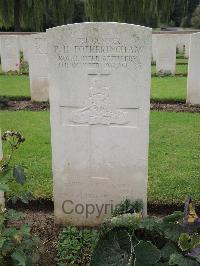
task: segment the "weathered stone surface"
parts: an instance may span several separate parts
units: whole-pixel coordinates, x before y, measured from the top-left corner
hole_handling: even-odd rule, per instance
[[[20,51],[24,52],[23,53],[23,56],[25,61],[28,62],[28,58],[29,44],[29,38],[33,35],[20,35],[19,37],[20,47]]]
[[[31,90],[31,100],[34,101],[47,101],[49,97],[48,71],[48,63],[47,50],[46,33],[41,33],[37,34],[34,34],[28,37],[29,45],[28,57],[29,67],[30,84]]]
[[[156,62],[156,57],[157,43],[157,34],[153,34],[152,37],[152,61],[155,62]]]
[[[48,48],[51,119],[52,145],[54,188],[55,218],[57,223],[63,223],[84,226],[94,226],[100,224],[105,217],[110,215],[113,208],[125,198],[136,199],[143,199],[146,213],[147,189],[148,162],[149,114],[150,86],[151,70],[150,66],[151,60],[151,29],[140,26],[116,23],[83,23],[58,27],[47,30]]]
[[[1,45],[1,60],[2,70],[3,72],[14,71],[19,71],[20,63],[20,55],[19,40],[17,36],[9,35],[4,35],[0,37]]]
[[[170,74],[174,75],[175,74],[176,66],[176,36],[172,34],[159,34],[158,36],[157,34],[157,38],[156,61],[156,73],[159,74]]]
[[[184,53],[186,58],[188,58],[189,57],[190,43],[191,34],[187,34],[186,36],[185,34],[184,46],[185,52]]]
[[[183,44],[178,41],[177,44],[177,51],[179,54],[183,54],[184,52],[184,44]]]
[[[188,75],[187,94],[187,103],[196,105],[196,104],[200,105],[200,33],[196,33],[191,35],[190,52],[188,68]]]
[[[185,57],[187,58],[189,57],[189,53],[190,39],[190,35],[192,34],[176,34],[175,37],[176,35],[176,40],[177,48],[179,53],[184,53]]]

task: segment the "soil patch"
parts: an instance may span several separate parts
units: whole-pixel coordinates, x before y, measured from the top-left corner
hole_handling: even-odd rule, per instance
[[[55,225],[54,223],[54,219],[53,210],[52,212],[48,211],[34,211],[26,209],[26,210],[18,208],[18,211],[22,211],[26,214],[25,215],[24,219],[21,220],[14,223],[15,225],[19,225],[26,224],[30,225],[32,229],[31,232],[39,237],[41,241],[42,250],[41,251],[40,260],[38,265],[41,266],[56,266],[55,258],[56,256],[56,250],[57,240],[59,233],[62,228],[62,226]]]
[[[20,110],[26,110],[35,111],[48,110],[49,108],[49,103],[47,102],[40,102],[24,101],[9,101],[7,104],[6,109],[15,111]]]
[[[168,101],[164,102],[152,102],[151,105],[151,110],[155,110],[171,112],[185,112],[196,113],[200,113],[200,105],[198,106],[194,106],[179,102],[171,102]],[[22,101],[9,101],[7,105],[6,109],[15,111],[20,110],[40,111],[43,110],[49,110],[49,103],[47,102],[42,102]]]
[[[182,103],[165,103],[153,102],[155,103],[151,103],[151,110],[165,111],[170,112],[183,112],[196,113],[200,113],[200,106],[194,106]]]
[[[25,213],[25,218],[15,223],[15,224],[20,225],[25,223],[30,225],[32,229],[32,233],[38,236],[41,240],[43,248],[39,262],[39,266],[56,266],[55,258],[56,256],[56,248],[59,232],[62,230],[63,226],[54,224],[53,205],[53,201],[40,201],[35,200],[28,205],[18,202],[16,204],[8,203],[7,206],[8,207],[16,209],[17,211],[21,211]],[[148,215],[153,216],[161,217],[172,213],[175,211],[184,211],[184,204],[162,204],[148,203]],[[196,205],[196,210],[199,215],[200,212],[200,205]]]

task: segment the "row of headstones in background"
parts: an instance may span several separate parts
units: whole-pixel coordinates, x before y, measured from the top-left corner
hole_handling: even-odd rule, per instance
[[[182,49],[178,52],[185,52],[185,57],[189,57],[188,71],[187,90],[187,103],[195,105],[196,104],[200,105],[200,33],[194,33],[192,34],[157,34],[153,35],[152,40],[152,53],[153,57],[156,62],[156,72],[161,74],[166,73],[175,74],[176,68],[176,49]]]
[[[151,29],[140,26],[116,23],[83,23],[57,27],[47,30],[47,34],[35,35],[30,43],[31,51],[28,55],[29,64],[33,63],[30,70],[30,75],[38,71],[40,76],[40,67],[44,61],[48,67],[50,98],[52,153],[54,184],[54,205],[56,223],[64,223],[82,226],[96,226],[124,199],[128,198],[132,200],[139,199],[143,200],[145,214],[147,209],[148,150],[151,67],[151,44],[152,34]],[[189,65],[192,74],[188,77],[192,87],[198,85],[200,75],[194,71],[199,71],[200,58],[200,34],[192,36],[191,53]],[[194,75],[196,83],[192,83]],[[48,49],[43,42],[48,43]],[[48,62],[43,60],[48,56]]]
[[[48,72],[47,44],[46,37],[46,33],[40,33],[32,35],[31,35],[28,40],[29,46],[28,56],[29,68],[30,86],[31,90],[31,100],[34,101],[47,101],[49,98]]]
[[[29,66],[30,85],[31,93],[31,101],[47,101],[49,98],[48,86],[47,63],[47,54],[46,33],[37,33],[39,34],[23,35],[19,36],[9,35],[0,35],[0,50],[2,71],[4,72],[15,71],[19,72],[20,64],[20,51],[23,51],[24,60],[28,62]]]
[[[20,63],[20,55],[19,51],[20,49],[19,42],[19,38],[16,36],[8,35],[10,36],[4,35],[6,36],[0,36],[1,45],[0,46],[1,64],[2,70],[3,72],[14,71],[19,71]]]
[[[154,34],[152,37],[152,59],[156,64],[156,73],[159,74],[170,74],[174,75],[176,70],[176,52],[178,49],[178,52],[183,53],[186,58],[190,57],[189,56],[190,38],[191,34]]]
[[[190,51],[188,67],[188,71],[187,90],[187,103],[192,104],[196,104],[200,105],[200,33],[196,33],[191,35]]]
[[[19,51],[23,51],[24,58],[29,64],[31,96],[32,101],[47,101],[49,97],[48,86],[47,60],[46,33],[41,33],[37,34],[16,36],[10,35],[0,35],[0,50],[2,69],[5,72],[12,70],[13,71],[19,71],[20,60]],[[176,50],[178,46],[179,52],[185,52],[185,57],[189,57],[190,34],[153,34],[152,41],[152,56],[154,61],[156,61],[156,73],[168,73],[175,74],[176,66]],[[187,102],[190,102],[191,104],[200,103],[199,97],[195,97],[191,98],[191,90],[189,84],[192,83],[188,81],[188,93]],[[194,71],[189,67],[189,76],[194,76],[190,72]],[[190,65],[191,65],[194,59],[190,59]]]

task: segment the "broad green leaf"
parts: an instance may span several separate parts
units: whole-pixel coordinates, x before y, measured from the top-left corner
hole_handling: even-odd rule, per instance
[[[28,204],[30,200],[33,200],[34,198],[32,194],[30,193],[32,192],[25,192],[19,196],[19,198],[23,203]]]
[[[163,262],[157,262],[159,263],[155,264],[155,266],[167,266],[170,265],[166,262],[161,263]]]
[[[7,219],[11,221],[18,220],[22,218],[24,218],[25,214],[24,216],[24,213],[20,212],[15,211],[17,210],[11,209],[7,211],[6,215],[5,215]]]
[[[170,256],[169,265],[184,266],[199,266],[199,263],[197,261],[190,259],[189,259],[185,257],[181,254],[175,253],[177,254],[173,254]]]
[[[200,263],[200,255],[199,254],[196,258],[196,261]]]
[[[178,242],[179,238],[182,232],[183,234],[184,230],[184,229],[180,224],[168,222],[163,222],[159,224],[158,227],[161,233],[162,232],[166,238],[173,241],[174,242]]]
[[[141,221],[140,226],[140,228],[151,231],[155,230],[155,228],[157,224],[154,218],[145,218]]]
[[[135,259],[135,266],[145,266],[154,265],[159,261],[161,257],[161,253],[159,249],[154,245],[150,242],[146,242],[142,240],[134,247]]]
[[[123,230],[119,233],[117,233],[113,231],[110,231],[99,240],[92,255],[91,266],[100,266],[104,265],[115,266],[119,265],[122,266],[127,266],[129,262],[131,256],[130,252],[131,250],[131,244],[130,237],[126,231],[127,230]]]
[[[171,254],[173,254],[177,252],[177,250],[176,246],[172,243],[166,243],[165,245],[161,250],[161,255],[164,261],[169,261]]]
[[[9,191],[9,186],[6,184],[1,183],[0,186],[0,191],[6,192]]]
[[[11,255],[11,256],[14,261],[18,263],[17,265],[20,266],[26,266],[26,255],[23,251],[19,250],[15,252]]]
[[[24,170],[25,169],[20,166],[15,166],[13,169],[13,177],[15,178],[16,182],[23,185],[26,181],[26,176]]]
[[[191,239],[190,235],[186,233],[182,233],[179,238],[178,243],[178,245],[182,251],[185,251],[190,250],[191,246]]]
[[[119,228],[124,228],[132,230],[130,231],[138,229],[142,218],[141,215],[142,214],[137,213],[131,214],[127,213],[129,214],[125,214],[119,215],[115,217],[110,218],[108,221],[103,224],[104,228],[105,232],[106,231],[106,227],[108,227],[110,231],[110,229]]]
[[[17,233],[17,229],[15,227],[11,227],[9,228],[5,228],[4,232],[3,233],[4,235],[11,238],[15,236]]]
[[[200,236],[198,235],[194,236],[193,235],[191,242],[191,249],[193,249],[200,246]]]
[[[1,236],[0,237],[0,248],[1,250],[6,240],[6,238]]]
[[[173,223],[183,219],[184,214],[182,213],[184,212],[176,211],[174,213],[163,218],[163,219],[164,222],[168,222]]]
[[[20,227],[20,231],[21,231],[23,235],[28,235],[29,236],[30,235],[30,231],[31,229],[29,225],[27,224],[25,224]]]
[[[37,253],[33,253],[31,259],[31,261],[35,264],[39,261],[40,257],[39,252]]]

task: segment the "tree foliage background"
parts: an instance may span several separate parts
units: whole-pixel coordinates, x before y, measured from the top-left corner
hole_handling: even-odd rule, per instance
[[[170,25],[177,26],[190,26],[192,16],[200,0],[0,0],[0,30],[21,31],[45,31],[47,28],[59,25],[70,23],[88,21],[114,21],[138,24],[153,27],[157,27]]]

